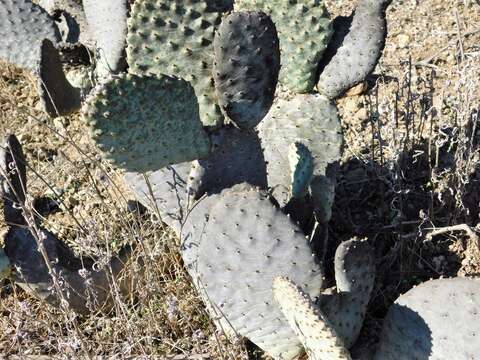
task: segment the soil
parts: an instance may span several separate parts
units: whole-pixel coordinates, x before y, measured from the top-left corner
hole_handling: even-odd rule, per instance
[[[367,238],[375,249],[377,261],[377,280],[357,349],[374,344],[389,306],[398,296],[418,284],[431,278],[480,275],[480,244],[478,240],[480,199],[480,133],[476,131],[480,99],[480,3],[475,1],[413,0],[394,0],[388,10],[388,36],[384,53],[374,74],[361,86],[338,102],[345,139],[344,153],[337,175],[336,195],[329,230],[330,237],[326,267],[331,279],[333,255],[338,244],[355,236]],[[86,347],[97,354],[117,354],[130,355],[144,352],[166,355],[185,355],[204,354],[209,358],[247,358],[245,347],[230,343],[215,330],[182,267],[176,247],[176,240],[153,215],[133,220],[126,208],[133,195],[123,184],[120,172],[102,161],[79,114],[52,120],[42,112],[36,92],[36,79],[30,74],[7,64],[0,63],[0,134],[14,132],[24,145],[30,167],[29,180],[31,198],[45,197],[59,204],[59,210],[45,219],[44,225],[70,244],[79,253],[86,253],[105,258],[134,237],[142,237],[149,245],[156,268],[146,280],[142,303],[148,303],[147,311],[139,310],[117,319],[106,316],[96,320],[77,320],[81,330],[74,335],[83,340]],[[69,340],[73,330],[65,325],[65,317],[33,300],[12,284],[6,281],[1,289],[0,354],[23,354],[27,345],[31,354],[81,354],[82,346]],[[325,0],[332,16],[349,15],[355,4],[353,0]],[[471,234],[459,228],[445,228],[463,224],[472,230]],[[146,337],[137,344],[131,337],[134,333]],[[260,357],[252,348],[248,346],[251,358]],[[136,344],[125,350],[122,344],[132,342]],[[124,328],[126,319],[137,324]],[[444,228],[432,237],[428,234]]]

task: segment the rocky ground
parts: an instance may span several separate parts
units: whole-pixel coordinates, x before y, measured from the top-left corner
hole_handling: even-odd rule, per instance
[[[328,249],[327,268],[331,276],[333,253],[338,243],[354,236],[367,237],[376,250],[378,275],[366,322],[359,343],[368,344],[374,343],[385,312],[398,295],[424,280],[446,276],[480,276],[480,254],[476,237],[480,200],[478,167],[480,156],[477,123],[480,98],[480,5],[476,1],[410,0],[393,0],[388,12],[389,33],[384,54],[374,75],[368,79],[368,90],[360,95],[358,89],[339,101],[346,143],[339,174],[333,216],[330,226],[331,242]],[[0,354],[44,354],[68,356],[89,354],[125,356],[136,354],[183,355],[192,357],[197,354],[214,359],[259,357],[248,344],[230,343],[213,326],[190,283],[177,251],[176,240],[153,214],[140,218],[126,211],[127,201],[134,197],[122,183],[120,173],[101,161],[78,115],[52,120],[40,111],[34,77],[7,64],[0,64],[0,133],[15,132],[24,144],[30,165],[30,193],[32,197],[45,196],[59,203],[59,211],[45,219],[45,226],[70,243],[77,251],[105,258],[124,243],[141,239],[148,257],[147,272],[142,278],[136,305],[111,316],[83,319],[45,306],[27,296],[18,288],[7,282],[2,284],[0,295]],[[327,5],[333,15],[347,15],[355,5],[353,0],[328,0]]]

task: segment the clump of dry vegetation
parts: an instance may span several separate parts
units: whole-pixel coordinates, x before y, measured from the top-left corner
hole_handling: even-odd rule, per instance
[[[330,225],[331,243],[328,248],[327,271],[332,275],[332,255],[339,242],[355,236],[367,237],[375,247],[377,258],[377,281],[360,341],[373,344],[389,305],[402,293],[427,279],[445,276],[480,276],[479,204],[480,200],[480,127],[478,123],[480,96],[480,31],[477,25],[480,14],[480,5],[471,1],[426,0],[422,1],[394,1],[388,12],[389,39],[376,76],[369,77],[368,92],[338,100],[347,144],[339,171],[333,215]],[[80,254],[95,255],[101,263],[125,243],[138,242],[137,256],[142,257],[143,267],[137,266],[138,282],[132,299],[117,298],[113,312],[84,318],[67,311],[50,307],[28,296],[13,284],[4,281],[0,289],[0,354],[5,355],[46,355],[72,357],[103,355],[118,357],[160,355],[169,358],[194,358],[235,359],[260,357],[251,346],[239,342],[233,344],[213,325],[193,287],[178,252],[178,241],[155,213],[131,211],[133,196],[122,184],[121,174],[101,161],[78,115],[51,120],[39,110],[34,81],[26,72],[2,63],[0,67],[0,134],[13,131],[23,143],[31,170],[29,176],[31,197],[44,197],[58,204],[59,210],[43,220],[44,226],[66,241]],[[347,14],[354,1],[326,1],[334,14]]]

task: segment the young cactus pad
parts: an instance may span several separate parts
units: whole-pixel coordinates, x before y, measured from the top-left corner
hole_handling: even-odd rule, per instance
[[[355,12],[349,33],[345,37],[341,46],[330,62],[324,69],[317,84],[317,88],[319,92],[332,99],[341,95],[347,90],[363,80],[373,71],[382,53],[384,47],[387,30],[385,11],[391,0],[360,0]]]
[[[310,360],[350,360],[351,358],[347,349],[324,313],[314,305],[309,296],[287,278],[283,277],[276,277],[273,283],[273,291],[275,299],[288,322],[299,338],[308,354]]]
[[[203,239],[198,246],[197,270],[199,282],[198,286],[205,291],[213,306],[225,318],[222,323],[225,328],[232,328],[237,333],[248,338],[274,358],[281,359],[293,359],[302,352],[301,344],[274,302],[272,288],[273,279],[280,275],[287,276],[302,284],[311,296],[318,296],[322,285],[323,272],[315,260],[303,232],[280,210],[273,205],[264,192],[241,183],[219,194],[211,196],[213,204],[208,213],[208,221],[197,224],[198,231],[202,231]]]
[[[291,193],[293,198],[300,198],[306,195],[313,173],[313,158],[308,148],[300,142],[295,142],[290,145],[288,151],[288,157],[291,175]]]
[[[28,0],[0,0],[0,58],[21,67],[31,70],[35,69],[40,57],[40,48],[43,40],[48,39],[56,44],[60,39],[60,34],[54,21],[42,8]]]
[[[220,106],[232,121],[240,128],[251,128],[257,125],[267,113],[273,101],[280,68],[280,54],[278,38],[275,26],[269,17],[261,12],[236,12],[224,18],[215,37],[214,46],[215,58],[213,75]]]
[[[261,11],[269,15],[275,24],[280,41],[281,59],[280,81],[292,91],[299,93],[306,93],[312,91],[315,85],[315,78],[319,61],[329,42],[332,32],[329,14],[322,0],[312,0],[308,1],[300,0],[236,0],[235,5],[235,11]]]
[[[288,149],[291,144],[297,142],[301,143],[309,149],[313,158],[313,176],[323,176],[329,164],[339,160],[343,139],[341,127],[336,108],[325,96],[309,94],[307,95],[297,95],[293,98],[288,100],[280,100],[276,103],[258,127],[267,167],[268,184],[273,190],[273,195],[283,208],[290,198],[291,180],[289,169]]]
[[[157,78],[123,74],[97,87],[85,105],[84,118],[92,130],[92,136],[105,157],[116,165],[129,171],[142,172],[160,169],[166,166],[205,157],[210,151],[209,138],[203,129],[199,116],[197,99],[191,86],[184,80],[164,75]]]
[[[136,74],[159,75],[163,74],[178,76],[191,83],[198,98],[201,120],[205,126],[218,127],[223,123],[223,116],[217,103],[212,72],[214,53],[213,49],[214,33],[221,20],[223,13],[209,4],[220,1],[202,0],[174,1],[160,0],[142,0],[134,3],[128,23],[127,48],[127,59],[130,67],[129,71]]]

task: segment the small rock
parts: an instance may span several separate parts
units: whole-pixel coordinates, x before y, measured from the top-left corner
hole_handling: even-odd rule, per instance
[[[409,35],[405,34],[401,34],[397,36],[397,44],[399,47],[400,48],[405,48],[409,47],[410,42],[410,38]]]

